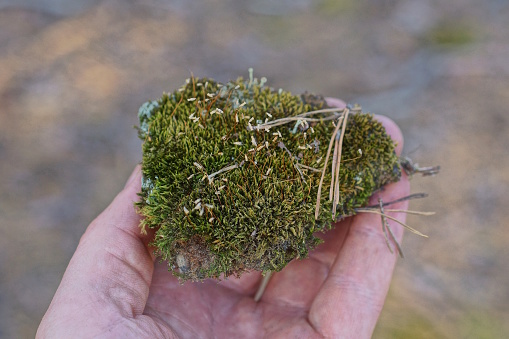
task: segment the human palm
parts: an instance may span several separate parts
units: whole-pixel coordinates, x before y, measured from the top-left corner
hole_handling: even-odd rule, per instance
[[[244,337],[278,337],[289,338],[297,337],[308,338],[325,336],[335,337],[336,333],[346,334],[345,328],[340,328],[352,314],[346,312],[337,317],[343,305],[348,307],[348,302],[357,303],[364,312],[368,306],[370,312],[379,313],[386,291],[379,291],[382,298],[349,300],[345,298],[355,289],[361,287],[365,283],[360,281],[355,283],[339,276],[339,270],[333,266],[338,250],[342,245],[354,219],[348,219],[324,236],[328,240],[311,253],[309,259],[293,261],[284,270],[273,275],[268,286],[259,302],[255,302],[253,297],[261,281],[261,275],[258,271],[245,274],[239,279],[233,278],[220,282],[209,280],[202,283],[186,283],[182,285],[168,273],[166,264],[156,265],[149,296],[144,314],[161,319],[182,337],[204,338],[211,337],[225,338]],[[364,291],[376,294],[379,285],[386,289],[388,282],[378,282]],[[374,327],[374,319],[363,323]],[[387,248],[376,246],[386,253]],[[366,333],[371,332],[373,328],[366,328]],[[386,266],[390,277],[391,268]],[[183,307],[175,307],[175,305],[186,305]]]
[[[325,241],[311,252],[309,258],[292,262],[280,272],[273,275],[260,301],[256,302],[253,297],[261,281],[261,274],[257,272],[246,273],[239,278],[230,277],[221,281],[188,282],[181,284],[167,270],[167,264],[156,262],[149,244],[154,234],[141,235],[138,227],[140,219],[132,207],[140,188],[141,174],[138,166],[131,176],[124,189],[104,212],[92,222],[83,236],[50,306],[39,327],[37,337],[135,337],[164,338],[169,337],[198,338],[319,337],[370,338],[386,296],[396,258],[387,250],[379,219],[376,215],[361,214],[338,223],[334,229],[319,236]],[[380,197],[387,201],[407,195],[409,190],[408,180],[405,176],[400,182],[389,185],[373,199]],[[401,134],[395,124],[383,117],[378,117],[398,144],[398,152],[402,146]],[[399,225],[392,225],[396,238],[400,241],[403,231]],[[406,202],[401,202],[399,208],[406,208]],[[404,221],[404,215],[393,214]]]

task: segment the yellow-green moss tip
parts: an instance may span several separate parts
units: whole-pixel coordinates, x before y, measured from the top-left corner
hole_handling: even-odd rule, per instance
[[[183,279],[199,280],[206,278],[241,274],[244,270],[279,271],[295,258],[305,258],[310,250],[320,242],[313,233],[331,228],[332,216],[328,189],[331,181],[330,160],[325,173],[318,219],[314,216],[318,187],[330,139],[335,127],[332,120],[324,121],[325,115],[315,115],[320,121],[305,123],[293,122],[270,128],[252,128],[260,124],[326,107],[323,97],[310,95],[295,96],[286,91],[272,89],[264,85],[265,79],[259,80],[251,76],[247,81],[241,78],[223,85],[209,79],[190,78],[181,88],[170,94],[164,94],[159,100],[146,103],[139,110],[139,135],[143,142],[143,180],[139,213],[144,216],[141,227],[157,229],[154,245],[162,259],[168,261],[170,270]],[[387,183],[398,180],[401,173],[393,142],[387,135],[383,126],[370,115],[358,112],[349,116],[345,133],[339,178],[341,195],[337,208],[339,218],[354,214],[354,208],[364,206],[373,192]]]

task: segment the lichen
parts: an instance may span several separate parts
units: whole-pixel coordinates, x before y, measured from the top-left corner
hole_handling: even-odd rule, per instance
[[[329,199],[329,189],[322,189],[319,211],[315,219],[315,208],[319,185],[330,139],[335,129],[334,120],[326,120],[326,114],[317,114],[312,122],[294,121],[273,127],[255,128],[269,122],[328,107],[323,97],[306,94],[297,96],[283,90],[275,90],[265,85],[266,79],[259,80],[250,75],[249,79],[242,78],[222,84],[206,78],[192,78],[176,91],[163,95],[159,100],[146,103],[140,109],[139,135],[143,142],[143,182],[138,209],[142,216],[141,229],[157,229],[153,244],[162,259],[168,262],[170,270],[184,280],[198,280],[240,274],[246,270],[279,271],[294,259],[307,257],[309,251],[321,241],[314,234],[331,228],[333,220],[332,203]],[[355,214],[355,208],[365,206],[372,193],[388,183],[399,180],[401,172],[394,144],[382,125],[369,114],[362,113],[359,107],[354,107],[346,125],[339,173],[340,193],[335,220]],[[323,188],[329,188],[331,181],[331,171],[326,169],[323,180]]]

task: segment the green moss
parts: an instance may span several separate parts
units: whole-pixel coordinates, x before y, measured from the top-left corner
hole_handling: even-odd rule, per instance
[[[305,258],[310,250],[320,242],[313,233],[331,228],[332,216],[332,204],[328,198],[331,179],[330,160],[324,178],[319,216],[315,221],[315,207],[321,173],[304,167],[322,170],[331,136],[335,128],[331,120],[325,121],[326,115],[315,115],[321,120],[308,125],[294,122],[266,129],[252,130],[252,126],[326,107],[323,98],[310,95],[296,96],[284,90],[275,91],[251,76],[247,81],[241,78],[223,85],[209,79],[189,78],[185,85],[172,93],[163,95],[158,101],[144,104],[139,113],[140,122],[139,135],[143,142],[143,181],[139,211],[144,217],[140,227],[158,229],[153,244],[173,272],[185,280],[241,274],[244,270],[279,271],[295,258]],[[357,113],[350,115],[345,133],[340,174],[340,198],[337,209],[337,219],[354,214],[354,209],[365,205],[373,192],[385,184],[400,179],[400,169],[393,142],[387,135],[382,125],[359,109]]]

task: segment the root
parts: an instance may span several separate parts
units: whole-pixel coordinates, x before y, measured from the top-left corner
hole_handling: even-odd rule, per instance
[[[440,166],[421,167],[416,163],[414,164],[412,160],[410,158],[406,157],[401,157],[400,162],[401,166],[407,175],[411,176],[417,173],[422,175],[423,176],[433,176],[439,173],[440,169]]]

